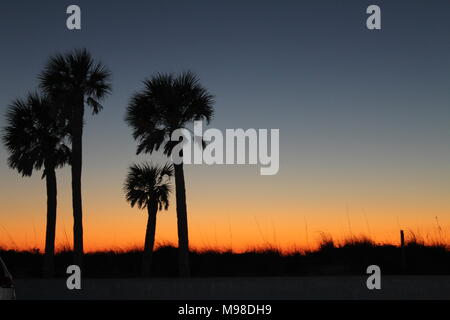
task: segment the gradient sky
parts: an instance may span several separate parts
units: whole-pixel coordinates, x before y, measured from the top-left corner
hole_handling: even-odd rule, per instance
[[[219,247],[239,250],[269,243],[285,248],[314,246],[322,231],[339,239],[364,233],[378,241],[397,243],[399,229],[413,230],[429,240],[439,238],[438,224],[444,235],[450,233],[450,36],[450,1],[188,1],[21,1],[1,0],[0,5],[0,127],[4,126],[4,115],[9,102],[37,88],[37,76],[51,54],[85,46],[113,71],[113,93],[104,103],[105,109],[96,117],[87,116],[84,139],[83,201],[84,205],[85,245],[88,250],[127,248],[143,245],[146,212],[129,208],[123,197],[122,186],[128,165],[143,159],[157,161],[162,159],[152,156],[135,157],[136,145],[123,119],[129,97],[142,87],[142,80],[157,72],[195,71],[216,99],[215,116],[211,126],[217,128],[280,128],[280,173],[275,176],[260,176],[258,166],[187,166],[186,171],[187,194],[191,244],[196,247]],[[37,172],[32,178],[23,178],[7,167],[5,149],[0,145],[0,246],[15,248],[44,247],[46,200],[45,183]],[[58,199],[57,246],[71,244],[72,217],[70,192],[70,171],[66,168],[58,172]],[[175,198],[170,209],[158,215],[157,242],[176,242]],[[66,6],[77,3],[82,8],[82,31],[70,31],[65,28]],[[365,25],[367,5],[376,3],[382,8],[382,31],[368,31]]]

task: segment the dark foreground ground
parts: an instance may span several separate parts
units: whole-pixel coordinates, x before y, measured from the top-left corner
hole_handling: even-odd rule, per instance
[[[450,251],[446,245],[425,245],[415,241],[409,242],[403,249],[393,245],[380,245],[363,238],[349,241],[342,245],[335,245],[332,240],[324,240],[318,250],[305,252],[295,252],[288,254],[282,254],[275,249],[253,250],[242,253],[207,251],[193,251],[190,255],[191,270],[193,278],[220,278],[224,277],[243,278],[257,277],[262,278],[280,277],[347,276],[355,276],[364,275],[369,265],[376,265],[380,267],[383,275],[431,275],[450,276]],[[141,274],[142,256],[142,251],[135,251],[117,252],[113,251],[90,253],[86,254],[84,260],[83,277],[97,279],[139,278]],[[43,255],[37,251],[29,252],[6,250],[0,250],[0,255],[15,278],[42,278]],[[158,248],[154,254],[152,267],[152,276],[158,278],[178,278],[178,257],[176,248],[167,246]],[[73,256],[71,252],[60,252],[55,256],[56,266],[56,277],[65,278],[67,266],[73,264]]]
[[[73,255],[69,252],[61,252],[56,257],[56,279],[46,280],[41,277],[43,257],[39,252],[0,251],[0,254],[15,278],[17,299],[150,299],[155,300],[279,299],[283,300],[362,299],[450,299],[450,252],[445,245],[426,245],[412,240],[403,248],[391,245],[378,245],[366,239],[356,239],[341,245],[335,245],[332,240],[324,240],[317,251],[299,252],[286,255],[272,249],[249,251],[241,254],[211,251],[191,252],[190,257],[192,279],[178,279],[177,249],[172,247],[161,247],[154,253],[152,273],[153,278],[141,279],[142,251],[87,253],[84,260],[82,287],[80,291],[69,291],[66,286],[66,268],[73,263]],[[366,285],[366,270],[369,265],[378,265],[381,270],[381,290],[369,290]]]
[[[67,289],[65,279],[20,279],[16,280],[16,289],[17,299],[34,300],[56,299],[60,300],[85,299],[129,299],[174,300],[261,299],[303,300],[356,299],[417,299],[426,300],[431,299],[450,300],[450,276],[382,276],[381,285],[381,290],[368,290],[366,286],[366,277],[356,276],[311,276],[313,277],[253,278],[199,278],[186,280],[174,279],[85,279],[82,283],[82,291],[71,291]]]

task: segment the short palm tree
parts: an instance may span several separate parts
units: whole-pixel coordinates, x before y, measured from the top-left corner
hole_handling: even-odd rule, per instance
[[[111,92],[111,86],[110,82],[111,74],[105,66],[100,63],[95,63],[91,55],[86,49],[74,51],[65,55],[56,55],[50,58],[44,70],[40,76],[40,87],[59,104],[56,107],[60,109],[62,113],[69,123],[70,133],[72,144],[71,172],[72,176],[72,200],[74,223],[73,231],[75,263],[81,267],[83,254],[83,223],[81,183],[82,169],[82,141],[84,118],[85,105],[89,105],[92,108],[93,114],[99,113],[102,108],[100,101]]]
[[[130,167],[124,186],[124,190],[126,195],[126,200],[130,203],[133,208],[136,204],[139,209],[147,209],[148,217],[145,239],[142,269],[143,276],[149,276],[151,271],[152,256],[155,239],[156,221],[157,211],[163,209],[167,210],[169,206],[169,197],[172,188],[170,183],[170,179],[173,175],[173,167],[167,163],[165,166],[153,166],[146,163],[139,165],[134,165]]]
[[[189,126],[194,120],[205,120],[209,123],[213,114],[213,96],[200,84],[197,76],[190,72],[185,72],[176,77],[170,74],[157,74],[148,80],[144,81],[144,89],[134,95],[128,105],[125,120],[133,130],[133,137],[138,141],[137,154],[143,153],[151,153],[163,147],[165,155],[170,156],[177,142],[170,141],[170,137],[175,130]],[[185,185],[183,163],[174,165],[176,194],[179,262],[180,277],[190,277],[189,257],[188,227]]]
[[[23,176],[31,176],[34,170],[43,170],[42,178],[46,178],[47,198],[47,217],[44,268],[44,276],[49,277],[54,275],[54,259],[57,204],[57,183],[55,169],[68,163],[70,158],[70,151],[64,142],[67,131],[64,121],[58,121],[58,117],[53,116],[50,100],[46,97],[31,93],[26,100],[19,99],[13,102],[9,108],[6,117],[7,124],[2,135],[2,139],[9,153],[8,164],[11,168],[16,170]]]

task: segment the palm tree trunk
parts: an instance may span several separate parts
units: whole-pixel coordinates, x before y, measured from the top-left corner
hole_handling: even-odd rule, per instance
[[[54,166],[50,168],[46,168],[46,178],[47,200],[47,214],[46,237],[45,247],[44,262],[44,277],[49,278],[54,276],[54,262],[55,240],[56,219],[57,207],[57,184],[55,171]]]
[[[189,254],[188,231],[187,211],[186,200],[186,194],[185,185],[183,163],[178,165],[174,165],[175,171],[176,198],[177,212],[178,241],[178,248],[179,270],[179,276],[185,278],[190,276]]]
[[[74,109],[72,113],[71,130],[72,128],[72,161],[71,165],[72,183],[72,200],[74,224],[73,228],[74,250],[74,263],[82,269],[83,251],[83,224],[81,184],[82,168],[82,142],[83,126],[84,106],[83,97],[80,102]]]
[[[152,204],[148,206],[148,219],[145,240],[143,257],[142,270],[142,274],[144,277],[148,277],[151,275],[152,257],[154,247],[155,239],[156,224],[157,208],[157,204]]]

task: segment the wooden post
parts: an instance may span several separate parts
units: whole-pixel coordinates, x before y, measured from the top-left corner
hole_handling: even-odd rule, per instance
[[[402,230],[400,230],[400,235],[401,253],[401,263],[402,271],[405,272],[406,270],[406,252],[404,235],[404,231]]]

